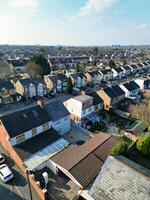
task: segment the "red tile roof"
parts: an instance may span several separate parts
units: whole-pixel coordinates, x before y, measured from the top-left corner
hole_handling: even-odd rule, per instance
[[[84,188],[89,184],[91,180],[93,180],[99,172],[103,164],[103,162],[98,159],[93,153],[91,153],[68,172],[72,173],[71,174],[82,186]]]
[[[96,148],[106,141],[110,136],[110,135],[100,132],[102,133],[98,134],[95,135],[84,143],[83,145],[79,146],[71,145],[55,155],[51,158],[51,160],[60,166],[69,171],[70,170],[83,159],[88,155],[93,152]]]
[[[117,142],[117,140],[115,138],[111,137],[109,138],[107,139],[109,140],[107,140],[94,151],[93,154],[99,158],[100,160],[104,162],[107,158],[109,154],[111,149]]]

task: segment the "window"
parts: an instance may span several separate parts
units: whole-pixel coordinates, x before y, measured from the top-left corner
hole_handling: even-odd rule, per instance
[[[17,143],[20,143],[24,141],[25,139],[25,135],[23,134],[16,136]]]
[[[86,110],[84,110],[83,113],[84,116],[86,114]]]
[[[47,131],[49,128],[49,123],[45,123],[43,126],[43,131]]]
[[[88,112],[91,112],[92,110],[92,108],[90,108],[89,107]]]
[[[32,136],[35,136],[37,133],[37,129],[35,128],[36,129],[32,129]]]
[[[60,123],[60,121],[57,121],[55,124],[55,126],[59,125]]]

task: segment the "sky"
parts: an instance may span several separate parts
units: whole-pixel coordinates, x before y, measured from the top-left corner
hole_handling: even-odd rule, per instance
[[[120,44],[121,45],[150,45],[150,0],[0,0],[0,44],[24,44],[39,45],[37,44],[46,45],[68,45],[87,46],[92,45],[92,46]]]

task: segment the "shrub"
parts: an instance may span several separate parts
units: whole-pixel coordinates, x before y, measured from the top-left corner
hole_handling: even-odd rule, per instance
[[[128,144],[124,141],[122,141],[120,142],[114,146],[111,150],[111,154],[125,154],[126,153],[128,149]]]
[[[150,135],[146,135],[144,138],[140,137],[139,137],[137,142],[136,145],[137,150],[143,154],[150,157]]]

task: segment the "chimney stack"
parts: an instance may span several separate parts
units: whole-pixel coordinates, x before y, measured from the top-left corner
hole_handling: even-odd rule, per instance
[[[44,106],[44,99],[43,98],[39,98],[37,101],[37,106],[39,106],[41,108],[45,107]]]

